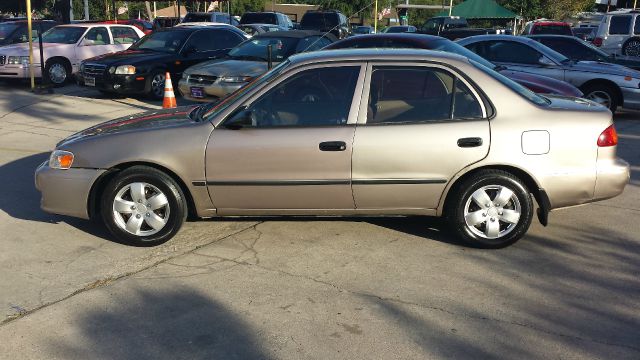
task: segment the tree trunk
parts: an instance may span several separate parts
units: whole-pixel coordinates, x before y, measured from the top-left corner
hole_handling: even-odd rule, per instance
[[[153,13],[151,10],[151,6],[149,1],[145,1],[145,7],[149,21],[153,21],[154,18]]]

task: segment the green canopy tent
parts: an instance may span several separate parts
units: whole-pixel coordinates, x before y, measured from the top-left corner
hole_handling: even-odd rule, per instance
[[[457,16],[464,17],[468,19],[503,19],[507,18],[512,19],[518,18],[518,15],[503,7],[498,4],[493,0],[468,0],[455,6],[452,9],[451,16]],[[444,10],[434,16],[448,16],[450,15],[448,10]]]

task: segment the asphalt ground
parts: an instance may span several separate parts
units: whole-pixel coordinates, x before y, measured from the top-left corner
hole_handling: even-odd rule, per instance
[[[52,94],[34,95],[22,84],[0,83],[0,332],[0,359],[366,359],[485,358],[640,359],[640,113],[617,113],[615,121],[620,136],[619,155],[632,164],[632,180],[622,195],[608,201],[552,212],[546,229],[535,221],[526,237],[509,248],[489,251],[468,248],[457,242],[440,220],[431,218],[262,218],[205,220],[187,223],[173,240],[155,248],[135,248],[113,242],[100,224],[41,212],[38,193],[33,184],[33,171],[60,139],[94,124],[159,106],[142,98],[107,98],[95,91],[68,85]]]

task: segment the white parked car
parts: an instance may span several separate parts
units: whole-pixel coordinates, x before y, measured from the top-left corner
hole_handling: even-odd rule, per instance
[[[49,82],[57,86],[63,85],[73,74],[77,73],[82,60],[109,53],[125,50],[145,34],[134,26],[114,24],[74,24],[56,26],[42,35],[45,71],[44,75]],[[29,47],[27,42],[8,46],[0,47],[0,78],[11,78],[18,79],[29,78]],[[40,56],[38,43],[34,43],[33,55],[34,71],[36,77],[41,77]]]
[[[640,11],[636,10],[620,10],[607,13],[604,15],[596,33],[593,44],[609,54],[632,56],[640,56]]]

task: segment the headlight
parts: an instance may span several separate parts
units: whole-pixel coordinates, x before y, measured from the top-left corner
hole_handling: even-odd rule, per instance
[[[17,65],[21,64],[24,65],[28,65],[29,63],[29,56],[9,56],[7,60],[7,64],[12,65]]]
[[[65,170],[71,167],[74,159],[74,155],[70,152],[61,150],[54,150],[50,156],[49,163],[49,167],[56,169],[61,169]]]
[[[230,83],[243,83],[248,82],[252,80],[252,77],[248,76],[229,76],[225,77],[220,77],[221,82]]]
[[[120,65],[122,66],[118,66],[115,70],[115,74],[126,75],[130,75],[135,74],[136,70],[135,66],[129,65]]]

